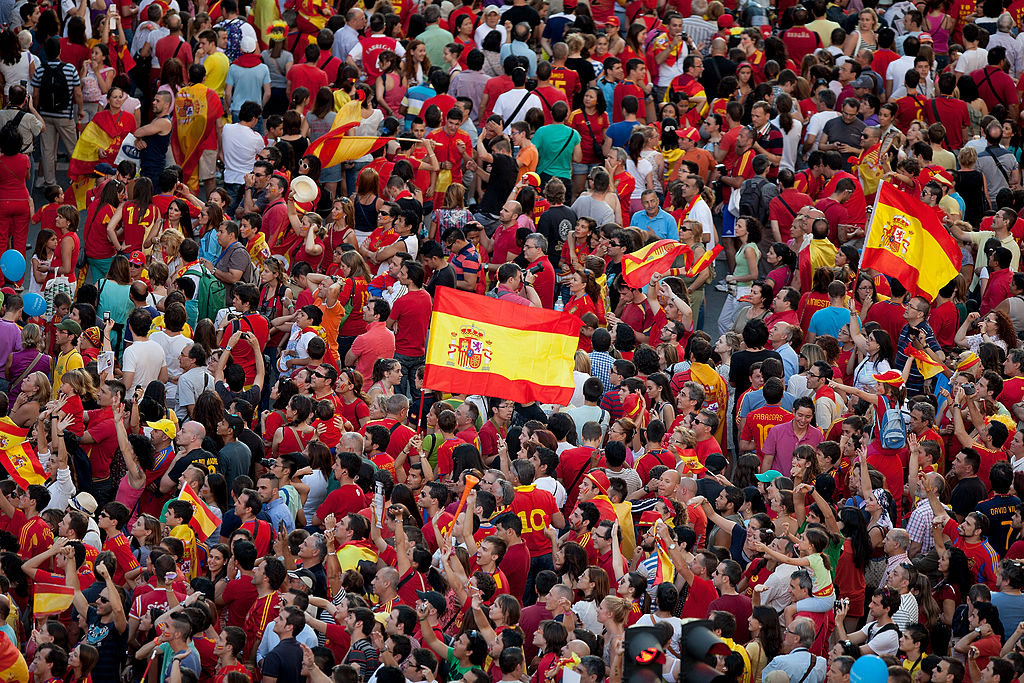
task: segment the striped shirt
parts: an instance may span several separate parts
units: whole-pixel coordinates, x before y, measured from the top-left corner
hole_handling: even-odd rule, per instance
[[[68,104],[61,112],[52,112],[46,111],[39,107],[40,115],[56,118],[72,119],[74,102],[73,89],[81,86],[81,80],[77,71],[72,64],[57,61],[48,63],[35,71],[30,83],[35,92],[35,96],[38,101],[40,95],[39,91],[43,85],[43,76],[48,70],[59,68],[63,70],[69,92],[67,99]]]

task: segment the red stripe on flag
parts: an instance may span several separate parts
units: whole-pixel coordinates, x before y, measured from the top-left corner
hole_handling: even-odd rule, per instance
[[[471,376],[470,380],[475,391],[482,395],[508,397],[523,397],[514,399],[521,403],[533,401],[562,405],[567,405],[575,390],[571,387],[562,387],[547,385],[535,382],[509,379],[497,374],[480,372],[469,372],[455,368],[450,368],[427,363],[423,384],[433,390],[454,393],[464,393],[467,386],[467,375]]]
[[[578,337],[580,324],[578,318],[553,310],[538,308],[527,308],[523,306],[449,288],[438,289],[438,294],[434,302],[434,311],[485,324],[489,324],[529,332],[540,332]]]

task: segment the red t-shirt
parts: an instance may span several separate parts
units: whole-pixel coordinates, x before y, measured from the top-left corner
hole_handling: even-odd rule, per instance
[[[223,624],[244,628],[247,614],[250,607],[255,601],[258,595],[256,587],[252,584],[251,577],[244,575],[239,578],[229,580],[226,585],[222,596],[227,608],[227,618]]]
[[[77,70],[81,69],[84,62],[90,59],[91,49],[87,46],[73,43],[67,38],[60,38],[60,52],[59,57],[60,61],[73,65]]]
[[[85,246],[87,257],[95,259],[112,258],[116,253],[114,246],[110,241],[107,235],[106,227],[115,210],[109,205],[104,205],[97,210],[88,212],[92,220],[85,226]]]
[[[932,308],[929,319],[929,323],[940,346],[945,347],[953,346],[955,342],[955,335],[958,328],[958,312],[954,304],[950,300]],[[877,304],[871,307],[873,312]]]
[[[425,356],[425,344],[432,308],[432,301],[430,296],[424,289],[408,292],[396,301],[391,310],[390,319],[396,323],[395,336],[395,353],[406,356],[415,357]]]
[[[110,477],[110,466],[117,451],[118,447],[115,425],[111,406],[89,411],[89,427],[88,432],[96,442],[82,445],[92,465],[92,475],[94,480],[103,480]]]
[[[323,70],[312,64],[304,63],[306,64],[294,64],[288,72],[286,78],[289,84],[289,94],[297,87],[306,87],[310,93],[310,101],[313,100],[320,87],[324,87],[329,85],[327,74]]]
[[[522,538],[530,552],[532,557],[539,557],[551,552],[551,541],[544,533],[545,529],[550,525],[552,516],[559,511],[553,495],[549,492],[538,488],[534,485],[517,487],[510,509],[518,515],[522,523]]]
[[[531,559],[530,552],[525,543],[519,543],[508,548],[498,567],[508,579],[508,592],[519,599],[524,594],[526,582],[530,567]]]
[[[127,537],[120,532],[116,537],[107,539],[103,544],[102,551],[112,551],[117,561],[115,572],[112,578],[115,584],[120,585],[124,584],[124,577],[125,573],[137,569],[139,565],[131,549],[130,543]]]
[[[866,317],[865,322],[873,321],[878,323],[884,331],[888,333],[893,344],[898,341],[900,333],[905,325],[903,304],[897,304],[890,301],[881,301],[872,304]]]
[[[249,332],[255,335],[260,349],[265,348],[269,337],[269,323],[265,317],[257,313],[248,313],[232,321],[225,329],[222,335],[221,344],[222,348],[226,347],[228,341],[235,331]],[[231,359],[234,363],[240,364],[245,372],[246,384],[250,384],[254,381],[256,374],[256,367],[254,351],[247,340],[239,339],[236,345],[232,348]]]
[[[695,443],[695,449],[697,456],[701,464],[704,464],[709,456],[715,454],[722,454],[722,449],[717,440],[712,437]]]
[[[762,456],[762,448],[769,430],[775,426],[792,420],[792,413],[777,405],[775,406],[766,405],[752,411],[747,416],[740,436],[741,440],[754,441],[757,454]]]
[[[255,599],[245,619],[244,628],[247,637],[246,646],[250,652],[255,651],[262,639],[263,634],[268,625],[277,617],[280,604],[280,596],[276,591],[264,597]]]
[[[333,513],[338,520],[349,513],[357,513],[367,505],[366,497],[362,489],[357,484],[348,484],[340,487],[330,492],[318,508],[316,515],[321,520],[326,519],[327,515]]]
[[[155,48],[155,55],[161,65],[172,58],[176,58],[181,61],[186,71],[193,61],[193,55],[191,47],[188,41],[183,40],[178,36],[169,35],[157,41]]]
[[[580,79],[577,72],[564,66],[553,66],[551,76],[549,82],[554,86],[559,88],[566,94],[567,98],[572,99],[581,88]]]
[[[710,580],[694,576],[687,598],[684,604],[680,617],[684,619],[689,618],[707,618],[710,604],[719,597],[717,590]]]

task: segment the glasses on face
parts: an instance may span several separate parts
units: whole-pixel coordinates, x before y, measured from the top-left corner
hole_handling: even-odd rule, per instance
[[[104,603],[109,603],[109,599],[107,598],[102,596],[98,596],[97,599],[97,603],[106,604]]]

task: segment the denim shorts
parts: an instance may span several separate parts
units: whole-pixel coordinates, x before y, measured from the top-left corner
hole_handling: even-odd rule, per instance
[[[572,162],[572,175],[588,175],[591,170],[602,164],[596,163],[589,164],[583,163]]]

